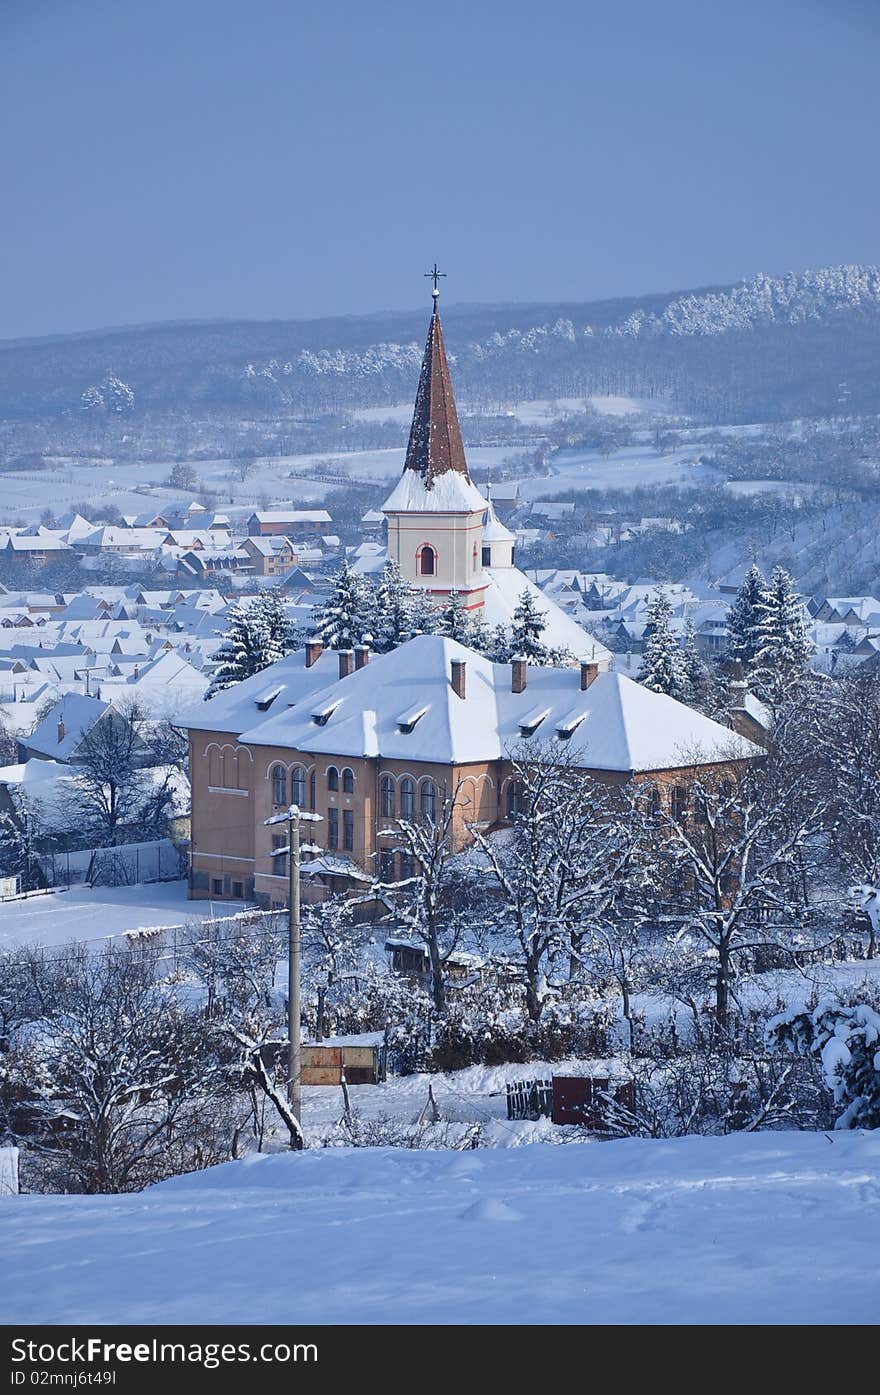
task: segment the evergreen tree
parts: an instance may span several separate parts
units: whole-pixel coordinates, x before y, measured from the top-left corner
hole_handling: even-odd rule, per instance
[[[692,621],[688,620],[685,627],[684,642],[680,657],[681,670],[686,692],[686,700],[693,705],[698,705],[705,696],[709,678],[708,669],[698,650],[696,632]]]
[[[242,599],[231,606],[227,614],[229,624],[218,649],[211,659],[218,664],[206,697],[210,698],[216,693],[235,684],[267,667],[299,647],[301,636],[292,622],[277,591],[267,591],[255,597]]]
[[[759,631],[767,588],[763,575],[757,565],[753,564],[746,575],[729,609],[726,621],[729,639],[727,655],[731,659],[739,661],[747,669],[753,664],[760,645]]]
[[[521,592],[513,614],[508,646],[510,656],[524,657],[528,661],[538,664],[547,664],[550,654],[548,647],[541,639],[546,627],[546,617],[538,607],[530,590],[525,589]]]
[[[398,563],[390,559],[385,562],[377,583],[371,588],[367,581],[367,589],[373,589],[371,627],[374,649],[379,653],[385,653],[406,642],[421,630],[424,610],[422,595],[402,577]]]
[[[784,697],[801,685],[807,676],[813,647],[807,634],[802,597],[796,592],[792,576],[782,566],[776,566],[760,607],[759,643],[754,662],[754,685],[758,695],[772,706],[778,706]]]
[[[644,647],[642,661],[637,677],[639,682],[653,691],[665,694],[681,700],[687,696],[687,684],[683,670],[682,656],[671,628],[672,606],[664,591],[658,588],[648,609],[648,621],[644,634]]]
[[[368,635],[372,637],[372,625],[376,618],[375,594],[372,586],[359,574],[353,571],[346,560],[336,578],[333,593],[316,612],[314,630],[327,647],[337,650],[351,649],[364,642]]]
[[[459,592],[453,588],[450,592],[446,603],[439,611],[434,632],[457,641],[465,645],[471,645],[473,628],[470,615],[463,603]]]

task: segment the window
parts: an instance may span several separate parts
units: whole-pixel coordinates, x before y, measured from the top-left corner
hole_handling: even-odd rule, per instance
[[[650,790],[649,815],[653,818],[658,818],[662,812],[662,799],[660,791],[656,785],[651,785]]]
[[[352,852],[354,848],[354,814],[353,810],[347,809],[343,811],[343,849],[348,852]]]
[[[342,773],[342,785],[344,793],[351,794],[354,792],[354,773],[351,768],[345,767]]]
[[[491,551],[490,547],[483,546],[482,551],[482,567],[491,567]]]
[[[379,870],[380,880],[384,883],[389,883],[394,881],[395,864],[395,855],[393,851],[387,850],[382,850],[379,856]]]
[[[327,845],[329,849],[338,849],[339,843],[339,811],[335,808],[328,809],[327,830]]]
[[[411,777],[406,777],[401,781],[400,788],[400,814],[401,818],[412,818],[415,810],[415,784]]]
[[[309,807],[313,813],[316,809],[316,773],[312,771],[309,777]]]
[[[273,803],[278,806],[282,806],[287,804],[287,773],[285,768],[281,765],[276,765],[272,771]]]
[[[381,816],[385,818],[393,818],[395,813],[394,781],[391,776],[386,775],[381,778],[380,785],[380,808]]]
[[[410,854],[405,852],[400,854],[400,869],[401,879],[404,880],[411,878],[415,875],[416,865],[414,857]]]
[[[434,576],[436,573],[436,554],[434,549],[430,546],[426,545],[421,550],[419,556],[419,574],[423,576]]]
[[[339,787],[339,773],[336,767],[332,766],[327,769],[327,780],[328,790],[333,791],[338,791]]]
[[[282,848],[286,849],[288,846],[288,839],[287,835],[278,835],[272,834],[272,874],[278,876],[283,876],[287,875],[287,853],[281,854],[276,851]]]
[[[521,780],[510,780],[507,789],[506,808],[507,818],[512,820],[521,814],[523,810],[523,789]]]
[[[223,892],[223,883],[222,878],[216,878],[212,880],[212,894],[215,896],[222,896]]]
[[[236,899],[243,899],[244,896],[243,883],[239,881],[233,881],[232,886],[232,896]]]
[[[687,816],[688,795],[685,787],[679,786],[674,786],[672,793],[672,817],[678,822],[683,823]]]
[[[420,794],[421,817],[427,821],[434,822],[436,813],[436,787],[432,781],[428,780],[422,782]]]
[[[293,803],[300,808],[303,808],[305,804],[305,796],[306,788],[305,773],[301,768],[297,768],[292,772],[291,779],[291,798]]]

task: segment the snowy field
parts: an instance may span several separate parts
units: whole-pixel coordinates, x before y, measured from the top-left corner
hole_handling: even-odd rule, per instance
[[[611,455],[603,455],[599,451],[571,449],[560,452],[553,460],[553,474],[519,481],[522,497],[536,499],[570,489],[633,489],[641,486],[670,485],[700,486],[715,482],[720,478],[715,471],[698,463],[699,450],[682,449],[675,453],[657,454],[647,439],[641,443],[618,450]]]
[[[845,1134],[771,1133],[662,1141],[633,1140],[494,1151],[331,1150],[254,1156],[127,1196],[21,1196],[4,1200],[5,1250],[0,1290],[5,1321],[15,1323],[545,1323],[870,1324],[880,1316],[880,1137],[880,1131]]]
[[[70,890],[30,896],[24,899],[0,902],[0,950],[24,944],[55,946],[72,941],[97,942],[108,937],[139,929],[176,926],[191,921],[232,914],[243,909],[242,903],[187,900],[187,880],[176,881],[111,888],[76,886]]]

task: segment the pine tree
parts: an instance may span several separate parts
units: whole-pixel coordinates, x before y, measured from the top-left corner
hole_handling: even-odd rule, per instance
[[[459,592],[453,588],[450,592],[446,603],[439,611],[434,633],[457,641],[465,645],[470,645],[473,628],[470,615],[463,603]]]
[[[761,608],[766,597],[767,585],[759,568],[754,563],[746,575],[729,609],[726,621],[729,639],[727,655],[730,659],[739,661],[747,670],[753,663],[760,644],[759,634],[762,612]]]
[[[637,680],[653,691],[671,696],[680,700],[686,697],[687,685],[683,671],[682,656],[671,628],[672,606],[664,591],[658,588],[648,609],[648,621],[644,634],[644,647],[642,661]]]
[[[684,642],[680,656],[681,670],[686,692],[686,700],[693,705],[698,705],[705,695],[709,676],[707,667],[698,650],[696,632],[692,621],[688,620],[685,627]]]
[[[536,604],[532,593],[525,588],[521,593],[514,611],[508,645],[510,655],[524,658],[532,663],[543,664],[548,663],[549,651],[542,638],[546,625],[546,617]]]
[[[267,591],[256,597],[243,599],[231,606],[228,612],[229,624],[218,649],[212,658],[218,665],[206,696],[210,698],[216,693],[235,684],[267,667],[299,647],[301,637],[286,611],[278,592]]]
[[[314,630],[327,647],[337,650],[351,649],[364,642],[368,635],[372,637],[372,625],[376,617],[375,599],[373,589],[360,574],[353,571],[346,560],[336,578],[333,592],[326,602],[316,612]]]
[[[373,646],[377,653],[388,652],[413,637],[422,627],[423,614],[422,595],[402,577],[398,563],[390,558],[384,565],[378,581],[374,584],[370,627],[373,637]]]
[[[777,706],[784,698],[802,684],[807,675],[813,647],[807,634],[802,597],[796,592],[792,576],[782,566],[776,566],[760,606],[760,621],[758,629],[758,647],[754,661],[754,685],[758,694],[772,706]]]

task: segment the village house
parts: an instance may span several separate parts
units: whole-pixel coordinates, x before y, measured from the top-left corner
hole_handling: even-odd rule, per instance
[[[247,529],[250,537],[266,537],[276,535],[288,535],[296,537],[318,536],[329,532],[332,524],[331,515],[325,510],[279,510],[257,510],[248,518]]]
[[[251,568],[256,576],[281,576],[299,563],[299,551],[288,537],[282,535],[272,536],[248,537],[242,541],[242,550],[246,552],[251,560]]]

